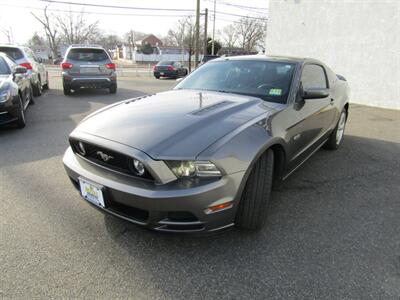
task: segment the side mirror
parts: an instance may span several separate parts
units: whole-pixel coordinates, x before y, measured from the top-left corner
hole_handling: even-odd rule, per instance
[[[16,66],[14,70],[14,74],[26,74],[27,72],[27,68],[26,68],[22,66]]]
[[[303,91],[302,98],[305,99],[316,99],[325,98],[329,96],[329,89],[325,88],[312,88],[308,89],[304,89]]]

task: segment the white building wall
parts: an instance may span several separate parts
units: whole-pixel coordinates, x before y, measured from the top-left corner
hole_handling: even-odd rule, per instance
[[[335,72],[346,77],[351,87],[351,102],[382,107],[400,109],[400,0],[270,0],[269,15],[266,44],[267,54],[272,54],[312,57],[321,60],[331,67]]]

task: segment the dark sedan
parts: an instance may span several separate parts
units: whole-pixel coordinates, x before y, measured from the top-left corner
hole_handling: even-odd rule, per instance
[[[161,77],[175,78],[182,77],[186,76],[188,74],[188,70],[179,62],[169,61],[161,61],[158,63],[153,68],[153,73],[154,77],[158,79]]]
[[[343,76],[338,76],[322,62],[312,59],[281,57],[269,57],[259,55],[215,59],[203,65],[178,84],[173,90],[153,95],[130,99],[111,105],[86,117],[70,135],[70,148],[66,151],[63,161],[69,177],[84,198],[98,208],[129,221],[160,231],[181,232],[214,231],[232,226],[247,229],[259,229],[265,223],[273,185],[285,179],[321,147],[334,150],[342,144],[349,107],[349,87]]]
[[[5,54],[0,52],[0,125],[11,123],[15,123],[20,128],[26,127],[25,111],[29,104],[33,104],[33,93],[30,80],[27,74],[27,68],[20,66],[8,56]]]

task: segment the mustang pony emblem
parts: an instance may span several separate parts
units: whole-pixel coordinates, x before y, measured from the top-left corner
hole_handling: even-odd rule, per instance
[[[97,151],[96,154],[101,157],[101,159],[105,162],[106,162],[114,158],[113,156],[106,154],[101,151]]]

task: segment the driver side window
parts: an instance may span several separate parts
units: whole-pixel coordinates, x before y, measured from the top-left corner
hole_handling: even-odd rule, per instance
[[[301,80],[303,88],[303,89],[322,88],[327,88],[327,81],[325,73],[323,68],[319,65],[312,64],[308,64],[304,66],[302,73]]]

